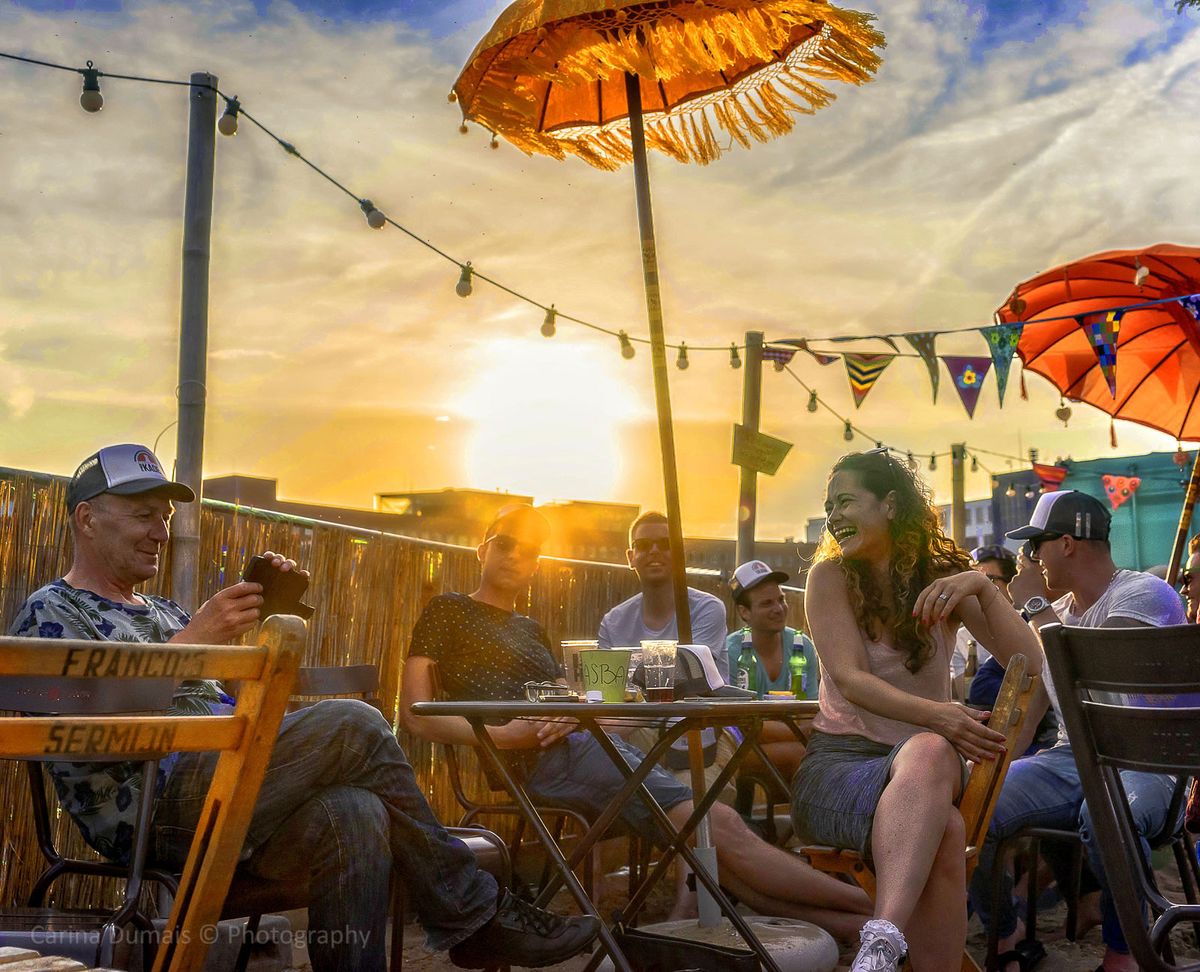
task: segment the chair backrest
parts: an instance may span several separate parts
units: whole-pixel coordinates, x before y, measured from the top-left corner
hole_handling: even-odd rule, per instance
[[[197,972],[203,966],[210,930],[219,918],[295,676],[304,640],[304,623],[297,618],[277,615],[263,625],[257,646],[244,647],[111,643],[0,637],[0,684],[13,676],[58,679],[160,681],[167,671],[173,680],[201,678],[242,681],[234,713],[220,716],[114,715],[107,683],[97,693],[99,710],[86,714],[68,711],[70,699],[55,700],[54,715],[0,717],[0,758],[98,760],[106,758],[149,761],[173,752],[221,751],[161,946],[156,955],[154,971]],[[26,681],[24,711],[35,711],[37,695]],[[130,692],[139,709],[147,697]]]
[[[312,706],[322,698],[335,697],[353,697],[369,703],[377,708],[382,707],[379,694],[380,678],[378,666],[371,664],[359,664],[344,666],[306,666],[299,669],[288,708],[289,712]]]
[[[1193,695],[1200,691],[1200,626],[1190,625],[1155,628],[1081,628],[1053,625],[1040,630],[1064,723],[1070,738],[1106,874],[1123,931],[1140,968],[1149,970],[1200,969],[1200,962],[1182,966],[1166,963],[1159,952],[1172,927],[1181,921],[1200,919],[1200,906],[1172,905],[1150,885],[1118,771],[1124,769],[1184,775],[1200,772],[1200,700]],[[1151,930],[1146,929],[1142,899],[1149,899],[1162,913]],[[1191,693],[1192,699],[1161,698]]]
[[[965,823],[968,854],[967,867],[969,876],[978,858],[978,849],[983,845],[998,798],[1014,754],[1015,747],[1023,725],[1037,677],[1026,675],[1027,661],[1023,654],[1016,654],[1009,661],[988,722],[989,727],[1006,735],[1006,752],[993,760],[980,761],[973,766],[959,803],[959,809]]]

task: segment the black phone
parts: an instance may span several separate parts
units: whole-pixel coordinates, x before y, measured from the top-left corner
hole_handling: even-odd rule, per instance
[[[271,559],[258,554],[249,561],[243,573],[243,580],[261,584],[264,602],[260,609],[262,618],[277,614],[295,615],[307,620],[313,616],[314,608],[300,602],[308,586],[308,578],[294,570],[282,571],[272,565]]]

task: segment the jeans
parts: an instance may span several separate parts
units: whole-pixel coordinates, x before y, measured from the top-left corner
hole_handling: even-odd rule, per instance
[[[1091,820],[1084,799],[1072,749],[1064,744],[1012,762],[1004,782],[970,887],[971,902],[987,928],[994,923],[1001,938],[1014,934],[1019,916],[1012,894],[1012,876],[1005,871],[997,914],[990,914],[990,884],[995,867],[1004,865],[995,858],[999,843],[1028,826],[1080,831],[1091,868],[1101,884],[1102,935],[1105,945],[1120,953],[1129,953],[1105,879],[1098,848],[1092,836]],[[1162,831],[1176,781],[1172,776],[1122,770],[1120,776],[1127,795],[1144,857],[1149,860],[1150,848],[1147,838]]]
[[[564,805],[591,820],[596,819],[624,783],[625,778],[589,732],[576,731],[539,755],[527,781],[526,789],[539,803]],[[692,791],[659,766],[654,766],[643,782],[658,805],[665,811],[691,798]],[[621,807],[620,818],[630,829],[651,842],[663,843],[665,835],[640,797],[635,794]],[[636,769],[645,758],[642,752],[622,739],[614,738],[613,743],[631,769]]]
[[[485,924],[495,912],[498,888],[492,876],[478,869],[473,853],[440,825],[417,785],[414,774],[389,724],[376,709],[358,700],[326,700],[284,717],[247,833],[240,868],[262,878],[303,881],[310,887],[308,943],[313,972],[381,972],[386,968],[385,943],[389,882],[393,868],[407,890],[432,950],[448,949]],[[157,862],[178,868],[185,862],[219,753],[183,753],[157,804],[154,821],[154,851]]]

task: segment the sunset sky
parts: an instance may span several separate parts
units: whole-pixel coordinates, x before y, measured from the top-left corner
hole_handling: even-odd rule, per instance
[[[1175,14],[1173,0],[989,0],[861,0],[846,5],[875,12],[888,42],[878,79],[863,88],[838,87],[838,101],[770,144],[733,150],[707,168],[651,157],[668,341],[727,345],[754,328],[775,339],[985,326],[1015,283],[1058,263],[1114,247],[1196,242],[1200,13]],[[284,498],[369,507],[375,492],[467,486],[660,507],[662,498],[648,349],[623,361],[616,341],[562,321],[553,340],[540,336],[541,312],[479,281],[468,299],[456,297],[457,268],[392,228],[372,232],[352,202],[244,121],[235,138],[218,137],[212,265],[206,473],[274,477]],[[0,51],[116,72],[182,79],[207,69],[261,121],[416,234],[529,297],[610,328],[647,333],[631,176],[490,147],[481,128],[459,135],[460,111],[445,98],[462,63],[505,4],[466,0],[151,3],[0,0]],[[160,457],[173,460],[179,289],[187,109],[185,89],[105,79],[101,114],[81,111],[79,76],[0,60],[0,465],[68,474],[83,456],[109,441],[160,442]],[[1118,422],[1119,449],[1110,449],[1107,418],[1080,404],[1066,428],[1053,415],[1059,399],[1042,378],[1028,375],[1029,401],[1020,401],[1015,368],[1002,412],[990,377],[970,422],[944,373],[936,407],[920,360],[896,360],[856,412],[841,364],[825,368],[800,355],[794,370],[832,405],[885,443],[926,455],[957,442],[1002,453],[1083,458],[1174,448],[1174,440]],[[738,482],[729,454],[732,422],[740,421],[742,376],[724,353],[694,354],[687,372],[671,369],[685,526],[691,534],[732,535]],[[762,429],[796,444],[777,476],[761,482],[760,536],[802,534],[805,519],[820,512],[825,471],[848,446],[833,415],[806,412],[807,396],[791,376],[765,370]],[[940,353],[987,354],[978,333],[941,339]],[[948,460],[929,476],[942,500],[948,499]],[[984,471],[967,476],[968,498],[989,491]],[[1006,472],[1005,459],[980,455],[984,467]]]

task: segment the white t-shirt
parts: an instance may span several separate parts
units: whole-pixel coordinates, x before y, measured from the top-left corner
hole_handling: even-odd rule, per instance
[[[1052,608],[1063,624],[1080,627],[1101,627],[1110,618],[1118,617],[1135,620],[1150,626],[1159,627],[1186,623],[1186,616],[1180,596],[1164,581],[1148,573],[1122,569],[1116,573],[1100,598],[1084,612],[1076,614],[1073,594],[1069,593],[1053,603]],[[1067,743],[1066,729],[1048,664],[1042,671],[1045,688],[1059,722],[1058,744]]]
[[[639,593],[614,607],[604,615],[599,628],[598,643],[601,648],[638,646],[642,640],[674,640],[678,638],[678,628],[674,614],[663,629],[653,630],[646,626],[643,615],[643,595]],[[724,604],[715,596],[689,587],[687,591],[692,627],[692,644],[706,644],[710,649],[716,666],[724,681],[729,683],[729,662],[726,641],[728,630]]]

